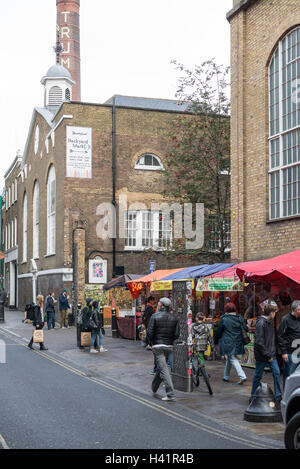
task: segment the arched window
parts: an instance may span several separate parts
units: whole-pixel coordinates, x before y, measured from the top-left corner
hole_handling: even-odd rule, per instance
[[[164,169],[160,159],[158,156],[150,153],[144,153],[146,154],[141,155],[138,159],[135,166],[135,169],[152,170],[162,170]]]
[[[53,86],[49,91],[49,98],[48,100],[49,106],[59,106],[62,104],[63,98],[63,94],[62,89],[58,86]]]
[[[47,254],[50,255],[55,254],[56,236],[56,180],[55,169],[53,165],[52,165],[49,171],[47,185]]]
[[[39,185],[37,181],[36,181],[34,186],[33,197],[33,258],[36,259],[39,257]]]
[[[284,218],[300,214],[300,26],[286,35],[279,43],[274,53],[269,66],[269,156],[270,219]]]
[[[23,201],[23,262],[26,262],[27,260],[27,194],[25,193]]]

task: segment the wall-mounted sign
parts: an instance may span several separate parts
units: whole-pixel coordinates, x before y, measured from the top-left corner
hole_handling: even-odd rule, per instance
[[[92,284],[103,284],[107,283],[107,260],[103,260],[102,258],[98,257],[97,258],[90,260],[89,261],[89,283]]]
[[[67,146],[66,153],[67,151],[66,164],[66,177],[75,178],[92,178],[92,130],[91,128],[67,126]]]

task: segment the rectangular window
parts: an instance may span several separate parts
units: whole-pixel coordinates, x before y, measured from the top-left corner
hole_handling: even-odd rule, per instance
[[[221,239],[220,230],[217,222],[215,217],[211,216],[209,221],[210,233],[209,246],[209,250],[214,252],[220,250],[222,246]],[[225,252],[229,251],[231,247],[231,238],[230,221],[229,217],[223,224],[223,234],[224,240]]]
[[[169,220],[165,220],[161,212],[154,212],[146,210],[142,211],[129,211],[125,213],[125,249],[145,250],[150,248],[159,249],[170,247],[172,243],[172,225]]]

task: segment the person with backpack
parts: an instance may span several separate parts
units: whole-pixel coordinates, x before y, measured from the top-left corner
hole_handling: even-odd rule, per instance
[[[99,306],[99,301],[93,301],[92,306],[93,310],[89,320],[88,324],[91,329],[91,334],[90,353],[105,352],[108,350],[103,347],[103,328],[104,322],[103,317],[103,313],[100,313]]]
[[[30,317],[36,330],[42,330],[44,326],[44,298],[42,295],[38,295],[36,300],[36,304],[33,304],[32,308],[27,313]],[[30,349],[34,350],[33,343],[33,335],[28,345]],[[44,342],[40,343],[40,350],[49,350],[45,347]]]
[[[239,381],[233,384],[242,385],[247,379],[246,375],[241,366],[237,356],[244,356],[243,330],[248,333],[248,329],[243,318],[237,314],[235,305],[225,305],[225,313],[222,317],[214,337],[214,341],[215,345],[219,344],[221,356],[226,355],[226,362],[223,379],[224,382],[229,382],[231,367],[234,367],[239,378]]]
[[[46,299],[45,310],[46,315],[47,313],[47,321],[48,331],[55,328],[55,305],[57,302],[54,297],[54,293],[55,292],[51,291],[50,292]]]

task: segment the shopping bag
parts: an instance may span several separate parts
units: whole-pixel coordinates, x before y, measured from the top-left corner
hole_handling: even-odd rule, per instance
[[[85,347],[86,346],[90,346],[91,338],[91,332],[81,332],[81,346]]]
[[[44,341],[44,331],[42,330],[34,330],[33,333],[33,343],[43,343]]]

